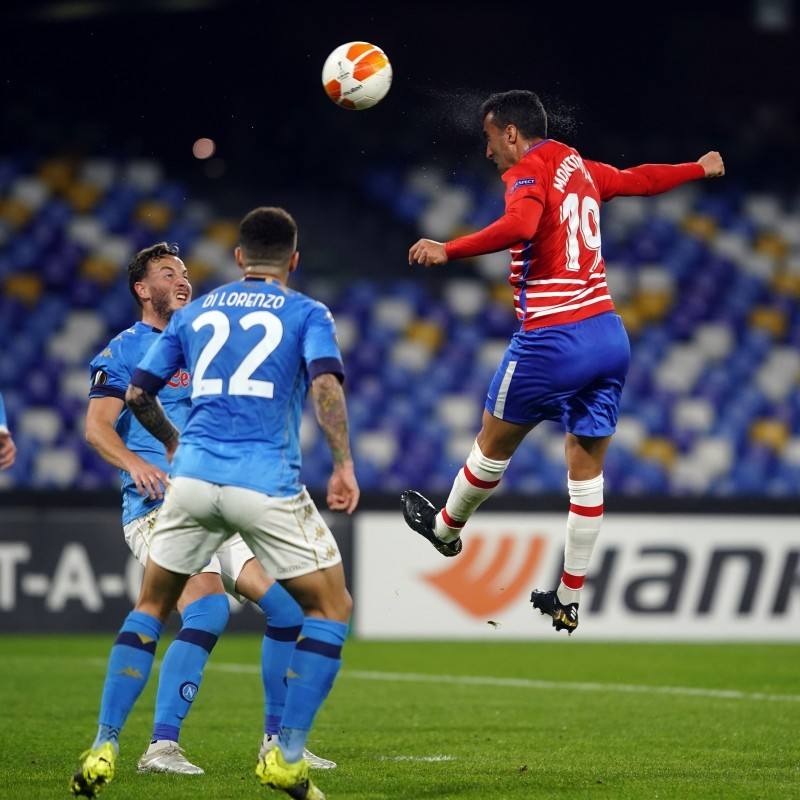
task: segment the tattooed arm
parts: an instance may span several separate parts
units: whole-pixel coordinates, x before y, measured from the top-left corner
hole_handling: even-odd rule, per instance
[[[360,491],[355,476],[349,441],[346,404],[343,389],[337,377],[329,373],[323,373],[312,380],[311,391],[316,417],[325,435],[333,458],[334,466],[333,472],[328,484],[327,502],[331,510],[343,510],[350,514],[355,510],[360,496]]]
[[[177,447],[179,439],[179,432],[166,416],[158,399],[138,386],[129,385],[126,394],[126,402],[132,412],[147,431],[164,444],[168,460],[171,461]]]

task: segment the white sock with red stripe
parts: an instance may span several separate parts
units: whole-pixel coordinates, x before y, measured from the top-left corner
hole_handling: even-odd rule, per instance
[[[602,473],[596,477],[582,482],[568,479],[570,506],[567,527],[567,535],[564,554],[564,569],[557,594],[559,600],[563,605],[579,602],[581,590],[593,551],[603,520],[603,477]]]
[[[445,506],[436,517],[435,528],[436,537],[445,542],[449,542],[457,539],[470,516],[491,493],[498,484],[511,459],[501,461],[488,458],[484,456],[476,440],[464,466],[457,475]]]

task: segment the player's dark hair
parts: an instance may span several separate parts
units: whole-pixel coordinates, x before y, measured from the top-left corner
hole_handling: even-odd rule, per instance
[[[147,273],[149,262],[168,256],[179,256],[179,248],[177,244],[173,243],[160,242],[137,252],[128,265],[128,275],[129,289],[138,306],[142,308],[142,303],[135,289],[135,284],[143,280]]]
[[[240,237],[239,241],[244,261],[249,265],[283,266],[290,258],[297,248],[297,225],[292,216],[282,208],[274,207],[259,207],[249,212],[240,223]]]
[[[515,125],[525,139],[542,138],[547,138],[547,115],[540,99],[534,92],[523,90],[512,90],[493,94],[481,105],[481,123],[490,112],[493,116],[493,124],[502,129],[511,124]]]

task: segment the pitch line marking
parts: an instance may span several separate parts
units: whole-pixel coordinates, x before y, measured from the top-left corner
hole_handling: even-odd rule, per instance
[[[487,676],[437,675],[417,673],[352,670],[342,670],[339,677],[349,679],[391,682],[430,683],[443,683],[470,686],[486,686],[540,690],[568,690],[572,691],[627,694],[650,694],[737,700],[780,702],[800,702],[800,695],[786,694],[774,694],[759,692],[691,687],[585,682],[555,681]],[[261,673],[261,666],[235,663],[215,663],[211,660],[205,668],[234,673]]]
[[[398,756],[380,756],[376,759],[380,761],[405,762],[448,762],[457,760],[456,757],[447,755],[419,756],[400,755]]]
[[[342,670],[338,677],[345,679],[350,679],[388,682],[439,683],[443,682],[468,686],[487,686],[541,690],[569,690],[574,691],[625,694],[649,694],[736,700],[800,703],[800,694],[778,694],[692,687],[584,682],[555,681],[487,676],[472,676],[436,675],[420,673],[390,672],[355,670]],[[261,674],[261,666],[229,662],[215,663],[211,660],[205,668],[222,672],[252,674]],[[86,659],[88,663],[105,667],[108,661],[101,659]],[[160,662],[156,661],[153,666],[158,669]]]

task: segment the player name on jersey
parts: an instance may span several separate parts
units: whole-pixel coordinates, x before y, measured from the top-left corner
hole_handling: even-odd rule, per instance
[[[570,178],[575,171],[580,169],[589,182],[593,183],[591,175],[585,166],[582,158],[576,154],[570,154],[560,163],[555,172],[553,182],[554,188],[563,193]]]
[[[207,295],[202,302],[202,308],[229,307],[262,308],[279,309],[284,306],[286,299],[283,294],[256,294],[244,291],[240,292],[233,291],[228,293],[214,292]]]

